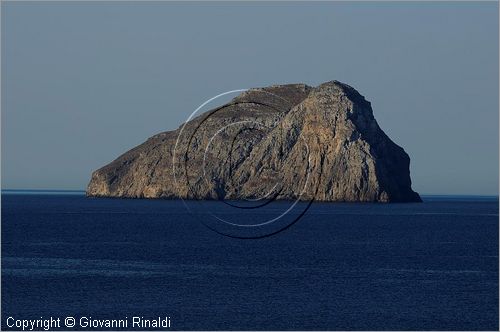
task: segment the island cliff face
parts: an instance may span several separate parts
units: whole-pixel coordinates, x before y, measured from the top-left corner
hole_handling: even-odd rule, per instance
[[[104,197],[215,199],[289,199],[358,202],[421,202],[419,195],[411,189],[408,155],[383,132],[375,120],[370,103],[352,87],[337,81],[331,81],[313,88],[302,84],[280,85],[246,91],[227,104],[198,116],[175,130],[155,135],[142,144],[125,153],[109,164],[95,171],[87,189],[87,196]]]

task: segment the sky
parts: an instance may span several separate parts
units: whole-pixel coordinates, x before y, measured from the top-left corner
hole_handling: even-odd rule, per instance
[[[229,90],[289,83],[304,83],[314,86],[327,81],[338,80],[353,86],[372,103],[374,115],[382,129],[410,155],[413,189],[422,194],[498,195],[499,66],[498,4],[493,2],[474,3],[452,2],[428,3],[407,3],[391,2],[369,3],[320,2],[316,3],[190,3],[157,2],[143,3],[1,2],[1,168],[3,189],[85,189],[92,171],[104,165],[156,133],[177,128],[198,106],[211,97]]]

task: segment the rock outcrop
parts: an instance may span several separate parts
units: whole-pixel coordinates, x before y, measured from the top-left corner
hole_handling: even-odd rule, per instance
[[[411,189],[408,155],[381,130],[374,118],[370,103],[352,87],[334,80],[313,88],[302,84],[280,85],[246,91],[225,105],[205,113],[187,122],[176,130],[155,135],[142,144],[125,153],[109,164],[94,172],[87,189],[87,196],[143,198],[234,199],[288,199],[361,202],[420,202],[420,196]]]

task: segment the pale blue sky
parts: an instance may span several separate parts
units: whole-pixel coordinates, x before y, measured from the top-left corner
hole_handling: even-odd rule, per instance
[[[212,96],[232,89],[301,82],[312,85],[335,79],[352,85],[372,103],[375,116],[383,130],[410,154],[413,189],[424,194],[498,194],[498,3],[492,3],[297,3],[211,3],[70,3],[8,3],[2,2],[2,188],[84,189],[89,181],[91,172],[156,133],[175,128],[200,104]]]

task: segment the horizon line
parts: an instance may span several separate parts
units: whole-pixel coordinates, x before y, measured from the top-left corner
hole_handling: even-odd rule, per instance
[[[83,189],[1,189],[1,193],[10,193],[8,192],[14,193],[27,192],[44,194],[57,193],[84,193],[87,191]],[[444,197],[448,196],[463,197],[492,197],[499,198],[499,194],[433,194],[419,193],[420,196],[425,197]]]

